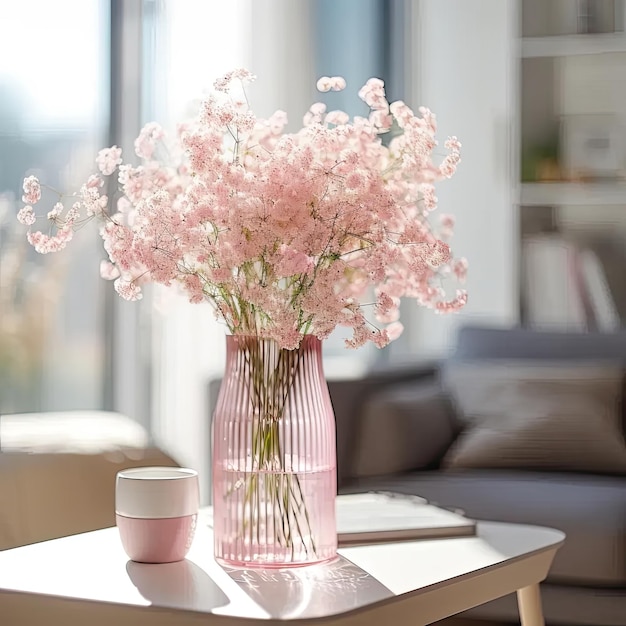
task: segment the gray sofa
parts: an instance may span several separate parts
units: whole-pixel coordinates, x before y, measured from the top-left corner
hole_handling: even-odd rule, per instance
[[[626,367],[626,332],[607,334],[542,333],[519,329],[469,327],[461,328],[453,354],[442,363],[418,363],[372,371],[362,380],[329,381],[337,422],[339,492],[346,493],[381,489],[420,495],[444,506],[461,508],[473,518],[544,525],[563,530],[568,536],[541,591],[547,624],[593,626],[626,626],[626,471],[562,471],[558,466],[547,469],[516,467],[466,468],[444,467],[443,459],[468,426],[459,419],[458,408],[446,378],[446,371],[456,363],[468,364],[517,362],[592,363],[609,362]],[[515,598],[511,596],[467,612],[466,617],[501,622],[519,623]],[[617,408],[622,420],[618,437],[623,445],[626,412],[622,403]]]

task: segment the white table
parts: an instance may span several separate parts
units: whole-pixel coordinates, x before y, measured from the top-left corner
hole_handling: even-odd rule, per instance
[[[10,626],[100,626],[182,626],[193,625],[232,626],[260,621],[270,626],[292,619],[300,625],[349,626],[426,625],[516,591],[523,626],[543,626],[539,584],[546,576],[556,551],[565,539],[562,532],[542,527],[480,522],[477,537],[416,541],[340,549],[340,559],[332,564],[277,570],[224,570],[212,558],[212,531],[201,523],[187,560],[169,565],[147,565],[130,562],[121,548],[116,527],[0,552],[0,624]]]

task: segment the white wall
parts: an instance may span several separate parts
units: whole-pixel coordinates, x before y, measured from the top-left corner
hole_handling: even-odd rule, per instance
[[[466,287],[469,293],[469,303],[461,314],[442,316],[425,309],[416,312],[418,329],[414,350],[422,354],[439,354],[446,351],[454,339],[454,331],[460,322],[480,321],[511,325],[517,322],[519,313],[518,282],[518,222],[515,196],[518,178],[516,109],[517,105],[517,3],[513,0],[419,0],[415,18],[416,58],[414,62],[416,69],[415,93],[410,104],[415,108],[422,103],[437,114],[441,144],[449,134],[458,136],[463,145],[462,161],[454,178],[442,182],[437,190],[440,212],[451,213],[457,217],[456,233],[452,241],[454,253],[469,260],[470,272]]]

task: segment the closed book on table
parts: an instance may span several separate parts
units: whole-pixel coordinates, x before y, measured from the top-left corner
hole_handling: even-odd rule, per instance
[[[373,492],[338,496],[336,502],[338,541],[340,546],[346,546],[397,541],[408,541],[422,539],[435,539],[471,536],[476,535],[476,522],[468,518],[460,511],[455,511],[437,506],[420,497],[394,493]]]

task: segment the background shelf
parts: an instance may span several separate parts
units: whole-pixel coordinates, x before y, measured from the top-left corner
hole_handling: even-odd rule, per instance
[[[589,206],[626,205],[626,183],[618,182],[583,183],[555,182],[553,183],[525,183],[521,184],[520,205],[525,206],[577,206]]]
[[[585,55],[622,52],[626,52],[626,34],[621,33],[547,36],[541,37],[524,37],[521,41],[521,54],[523,58],[557,57],[564,56]]]

